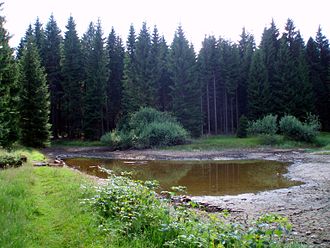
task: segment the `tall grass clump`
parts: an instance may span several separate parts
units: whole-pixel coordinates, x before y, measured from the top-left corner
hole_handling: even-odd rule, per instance
[[[167,112],[161,112],[154,109],[145,107],[134,113],[129,119],[128,124],[124,128],[115,130],[102,136],[100,141],[108,145],[114,149],[127,149],[132,147],[137,148],[146,148],[164,146],[170,146],[184,144],[187,140],[189,136],[188,133],[176,119]]]

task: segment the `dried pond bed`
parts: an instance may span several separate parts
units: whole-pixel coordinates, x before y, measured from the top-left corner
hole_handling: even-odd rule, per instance
[[[212,160],[249,159],[261,159],[291,162],[287,176],[293,179],[305,182],[306,184],[289,188],[262,192],[255,194],[244,194],[233,196],[193,197],[194,200],[207,203],[225,209],[230,209],[232,213],[231,218],[243,222],[254,219],[266,212],[278,213],[288,217],[293,224],[293,232],[297,239],[308,244],[311,247],[330,247],[330,156],[310,153],[306,153],[301,150],[257,149],[249,149],[213,151],[191,151],[187,152],[181,151],[142,150],[137,151],[133,150],[123,152],[119,151],[111,152],[104,147],[82,148],[66,147],[64,148],[49,148],[44,150],[44,153],[50,157],[88,157],[122,159],[187,159],[191,160],[195,159]]]

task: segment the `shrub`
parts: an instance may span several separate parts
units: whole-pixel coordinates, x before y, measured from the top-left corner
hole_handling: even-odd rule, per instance
[[[187,131],[180,125],[178,123],[166,121],[164,122],[156,122],[156,121],[146,125],[141,132],[138,138],[137,137],[139,147],[144,148],[154,147],[161,146],[168,146],[184,144],[186,142],[188,135]]]
[[[161,112],[151,108],[142,108],[133,114],[130,118],[127,125],[122,124],[122,130],[115,130],[102,136],[100,141],[110,146],[114,149],[126,149],[131,147],[140,148],[145,148],[161,146],[168,146],[181,144],[185,143],[188,138],[188,133],[175,118],[166,112]]]
[[[129,128],[134,131],[137,136],[146,126],[147,125],[154,122],[161,122],[159,123],[166,122],[177,123],[177,120],[167,112],[162,112],[152,108],[148,107],[144,107],[139,110],[132,115],[129,121]]]
[[[13,167],[18,167],[22,165],[22,162],[20,156],[4,152],[6,153],[0,153],[0,168]]]
[[[245,115],[242,115],[239,120],[239,123],[237,131],[237,137],[239,138],[243,138],[247,137],[248,121],[248,120]]]
[[[274,115],[270,114],[260,119],[259,119],[253,122],[250,122],[248,129],[248,133],[253,135],[254,134],[271,135],[275,135],[278,129],[277,122],[277,115]]]
[[[318,119],[315,116],[309,115],[304,123],[300,122],[296,117],[289,115],[282,117],[280,121],[280,129],[284,136],[285,136],[290,139],[298,141],[310,142],[314,141],[318,133],[320,126]]]
[[[114,130],[111,132],[109,132],[105,134],[101,137],[101,142],[109,146],[113,149],[115,150],[118,149],[127,149],[131,147],[132,147],[132,137],[130,133],[131,132],[117,131],[119,130]]]

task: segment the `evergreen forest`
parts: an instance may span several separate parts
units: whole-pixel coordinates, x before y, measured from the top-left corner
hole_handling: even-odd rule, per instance
[[[101,21],[91,22],[82,36],[78,35],[74,18],[70,16],[64,31],[60,30],[52,14],[45,25],[37,18],[34,25],[29,25],[17,49],[9,46],[10,34],[5,28],[5,17],[0,18],[0,145],[6,147],[19,139],[23,145],[39,147],[44,146],[52,138],[97,140],[106,133],[125,123],[131,114],[143,107],[149,107],[172,113],[183,126],[193,136],[216,134],[232,134],[236,132],[241,115],[247,116],[249,120],[255,120],[269,114],[281,116],[289,114],[303,120],[308,112],[317,115],[321,122],[322,130],[330,131],[330,53],[329,40],[323,35],[321,25],[316,32],[316,36],[305,41],[291,19],[287,20],[282,34],[273,20],[263,31],[260,44],[256,44],[254,36],[243,29],[238,42],[212,36],[206,36],[199,52],[195,50],[186,37],[182,25],[175,30],[173,40],[167,42],[156,26],[150,29],[145,22],[138,31],[132,24],[129,28],[127,40],[123,41],[113,27],[109,34],[104,34]]]

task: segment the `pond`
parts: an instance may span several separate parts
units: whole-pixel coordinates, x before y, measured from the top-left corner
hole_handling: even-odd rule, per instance
[[[301,184],[300,182],[290,180],[283,175],[287,173],[288,163],[274,161],[258,160],[251,160],[205,161],[187,161],[183,160],[179,161],[157,160],[144,161],[136,160],[120,160],[102,159],[73,158],[65,160],[66,164],[88,174],[103,178],[107,178],[107,173],[101,170],[100,167],[108,169],[119,175],[123,172],[132,172],[133,179],[146,180],[157,180],[160,184],[161,190],[165,190],[170,191],[172,186],[186,186],[188,195],[197,196],[207,195],[209,196],[234,195],[244,193],[254,193],[274,189],[285,188]]]

